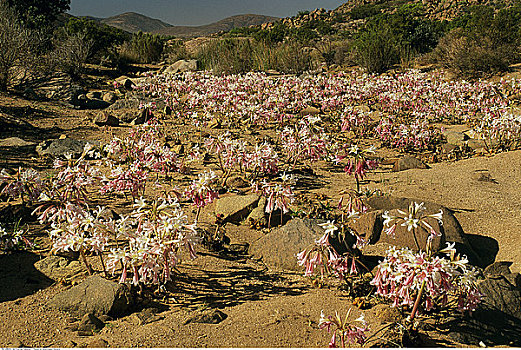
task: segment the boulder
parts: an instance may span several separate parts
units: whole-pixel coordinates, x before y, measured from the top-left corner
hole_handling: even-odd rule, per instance
[[[448,327],[450,331],[449,336],[453,339],[459,342],[474,345],[478,345],[481,341],[487,346],[497,346],[502,345],[515,346],[519,347],[521,344],[521,315],[521,288],[511,283],[507,277],[512,273],[490,275],[478,283],[477,287],[483,298],[481,303],[471,316],[454,320]],[[519,274],[515,274],[518,278],[515,279],[519,281]],[[501,268],[501,272],[510,272],[505,271]]]
[[[86,144],[89,142],[85,140],[79,140],[68,138],[62,138],[64,139],[47,140],[42,142],[36,146],[36,151],[41,157],[48,156],[55,158],[58,157],[63,157],[67,154],[71,154],[73,158],[79,157],[82,153]]]
[[[423,202],[426,209],[426,213],[438,213],[441,209],[443,212],[443,225],[440,227],[444,242],[454,242],[456,248],[459,253],[467,255],[470,262],[475,265],[482,265],[482,260],[475,251],[465,235],[461,226],[451,210],[438,204],[416,199],[387,196],[374,196],[365,201],[366,205],[374,210],[388,211],[395,209],[400,209],[403,211],[407,211],[411,202],[419,203]],[[382,220],[381,215],[377,215],[375,220]],[[380,237],[386,235],[381,233]],[[380,238],[375,241],[379,242]],[[415,249],[415,245],[411,249]]]
[[[125,76],[121,76],[115,79],[115,83],[128,89],[131,89],[134,84],[134,83],[129,77]]]
[[[306,115],[316,115],[321,113],[321,110],[317,108],[312,106],[309,106],[301,110],[300,114],[305,116]]]
[[[394,164],[392,170],[393,172],[397,172],[412,169],[428,169],[428,166],[422,161],[421,160],[414,157],[409,156],[405,156],[405,157],[398,159]]]
[[[265,226],[267,225],[267,221],[265,209],[266,205],[266,198],[262,197],[261,197],[258,202],[258,203],[257,207],[253,209],[247,218],[247,221],[250,225]]]
[[[38,261],[34,265],[34,267],[43,274],[48,277],[56,281],[67,279],[77,275],[84,271],[84,267],[79,261],[75,260],[72,261],[63,257],[56,256],[52,255]]]
[[[263,237],[256,241],[250,246],[249,253],[258,258],[262,258],[263,262],[272,269],[279,269],[302,272],[304,267],[298,265],[297,254],[304,250],[312,244],[324,234],[324,230],[319,226],[317,222],[309,219],[293,218],[283,226],[273,230]]]
[[[461,146],[465,143],[464,142],[468,137],[463,132],[451,131],[446,131],[442,134],[446,137],[447,143],[457,146]]]
[[[109,281],[97,275],[86,278],[81,284],[80,284],[58,294],[50,300],[49,305],[63,311],[68,312],[74,316],[80,317],[86,314],[93,314],[94,316],[109,315],[117,317],[127,313],[133,303],[130,291],[126,285]]]
[[[82,108],[89,109],[103,109],[108,107],[111,104],[101,99],[97,99],[93,98],[94,99],[86,99],[81,106]]]
[[[119,119],[114,116],[108,112],[106,111],[101,111],[96,117],[94,123],[99,126],[108,126],[115,127],[119,126]]]
[[[165,74],[173,74],[181,72],[193,71],[197,70],[197,61],[195,60],[178,60],[173,64],[166,68],[164,71]]]
[[[245,196],[238,195],[226,197],[219,198],[216,202],[215,211],[216,216],[218,216],[225,222],[231,222],[238,223],[249,215],[252,210],[256,207],[259,201],[260,196],[256,194],[243,195]]]

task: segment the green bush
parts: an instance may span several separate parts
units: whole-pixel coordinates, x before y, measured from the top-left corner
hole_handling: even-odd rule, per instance
[[[380,73],[385,71],[390,68],[395,64],[399,62],[400,54],[400,43],[397,44],[397,38],[389,26],[383,22],[371,28],[366,28],[358,37],[354,43],[354,58],[356,63],[371,73]]]
[[[133,34],[131,40],[124,42],[121,46],[119,53],[122,59],[129,62],[138,63],[151,63],[161,59],[164,47],[164,39],[157,35],[140,32],[139,33]]]
[[[73,34],[68,34],[57,42],[55,50],[52,56],[54,58],[57,69],[67,73],[76,78],[83,72],[84,66],[89,56],[91,56],[92,49],[94,45],[94,41],[87,38],[87,35],[83,33],[71,33]]]
[[[234,74],[246,72],[251,70],[253,66],[252,54],[253,50],[249,39],[235,39],[228,38],[212,40],[201,48],[197,56],[197,60],[200,62],[202,69],[212,70],[218,74]]]
[[[380,13],[380,6],[379,6],[375,4],[363,4],[365,5],[360,5],[353,8],[349,13],[350,17],[354,20],[363,19],[374,16],[379,13]]]

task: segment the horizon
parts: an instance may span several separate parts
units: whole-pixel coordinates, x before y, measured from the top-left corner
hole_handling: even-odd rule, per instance
[[[213,23],[228,17],[237,15],[252,14],[277,17],[281,18],[295,16],[300,11],[311,11],[317,8],[334,9],[348,1],[346,0],[287,0],[282,2],[275,0],[266,0],[261,2],[253,0],[199,0],[195,1],[185,0],[154,0],[145,2],[137,0],[120,1],[114,0],[72,0],[68,13],[75,16],[87,16],[99,18],[107,18],[129,12],[134,12],[152,18],[157,19],[174,26],[198,26]]]

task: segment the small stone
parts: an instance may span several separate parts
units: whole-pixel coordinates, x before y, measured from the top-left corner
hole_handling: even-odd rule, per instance
[[[259,200],[257,207],[253,209],[247,218],[247,223],[251,225],[251,226],[260,227],[265,227],[267,224],[267,219],[265,210],[266,204],[266,198],[262,197]]]
[[[458,148],[458,147],[454,145],[449,143],[444,143],[446,144],[442,144],[441,149],[443,153],[447,154],[451,153]]]
[[[235,189],[240,188],[244,188],[249,186],[250,184],[240,176],[230,176],[226,181],[226,186],[230,187],[228,188],[233,188]]]
[[[202,314],[194,316],[186,320],[184,324],[194,323],[217,324],[221,322],[227,318],[226,314],[219,310],[212,310],[204,312]]]
[[[478,150],[484,148],[486,148],[486,145],[484,140],[476,139],[471,139],[467,141],[467,146],[472,149],[474,150]]]
[[[104,327],[104,323],[94,315],[89,313],[90,314],[85,314],[80,321],[78,325],[78,331],[92,331],[101,329]]]
[[[102,98],[102,93],[99,91],[94,91],[92,92],[88,92],[86,95],[87,98],[90,99],[98,99]]]
[[[184,145],[182,144],[177,144],[179,145],[175,145],[171,147],[171,150],[175,153],[180,155],[184,153]]]
[[[117,99],[117,98],[114,93],[110,92],[108,92],[103,95],[103,101],[110,103],[114,103]]]
[[[394,163],[394,165],[392,169],[393,172],[397,172],[412,169],[427,169],[428,167],[425,163],[418,159],[414,157],[409,156],[405,156]]]
[[[140,125],[145,123],[153,118],[154,116],[152,112],[149,108],[144,108],[140,110],[138,115],[132,122],[133,125]]]
[[[0,140],[0,147],[7,147],[26,148],[30,148],[34,149],[36,145],[35,143],[26,141],[17,137],[11,137],[4,139]]]

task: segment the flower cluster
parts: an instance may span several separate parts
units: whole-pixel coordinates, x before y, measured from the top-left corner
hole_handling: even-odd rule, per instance
[[[15,228],[12,233],[7,232],[1,225],[0,227],[0,251],[8,251],[21,249],[27,247],[33,246],[33,244],[24,236],[25,232],[19,228]]]
[[[19,168],[15,174],[9,174],[5,168],[0,171],[0,188],[3,184],[5,185],[0,192],[0,194],[6,194],[12,199],[20,198],[24,199],[24,195],[26,195],[29,201],[36,201],[42,191],[43,183],[38,172],[33,169],[25,169]]]
[[[199,174],[197,179],[194,180],[188,188],[184,191],[184,196],[190,199],[197,208],[205,207],[207,205],[211,203],[218,198],[218,194],[211,186],[214,181],[217,177],[213,171],[209,170],[209,171]]]
[[[320,129],[313,128],[313,125],[305,120],[303,120],[296,124],[295,124],[293,128],[287,127],[281,132],[279,136],[283,151],[287,158],[286,162],[294,166],[299,161],[316,161],[326,157],[329,144],[327,135],[323,132],[319,133]]]
[[[363,314],[355,320],[359,325],[352,325],[348,320],[351,310],[350,308],[343,320],[335,310],[335,316],[329,316],[326,318],[322,310],[319,322],[319,329],[326,329],[332,336],[329,345],[330,348],[335,348],[339,345],[344,348],[348,344],[355,344],[363,345],[366,341],[367,337],[366,333],[370,331],[369,327],[368,327]]]
[[[384,261],[379,264],[375,277],[371,282],[377,289],[377,293],[392,300],[394,306],[403,305],[412,307],[421,290],[423,294],[423,305],[425,310],[429,311],[439,302],[441,306],[445,306],[449,301],[449,296],[456,296],[458,309],[462,311],[468,310],[473,312],[481,300],[481,296],[476,287],[476,281],[477,273],[473,267],[467,265],[466,258],[457,256],[453,244],[439,252],[449,255],[449,259],[436,256],[430,257],[427,253],[422,251],[415,253],[407,248],[398,249],[393,247],[388,250]]]

